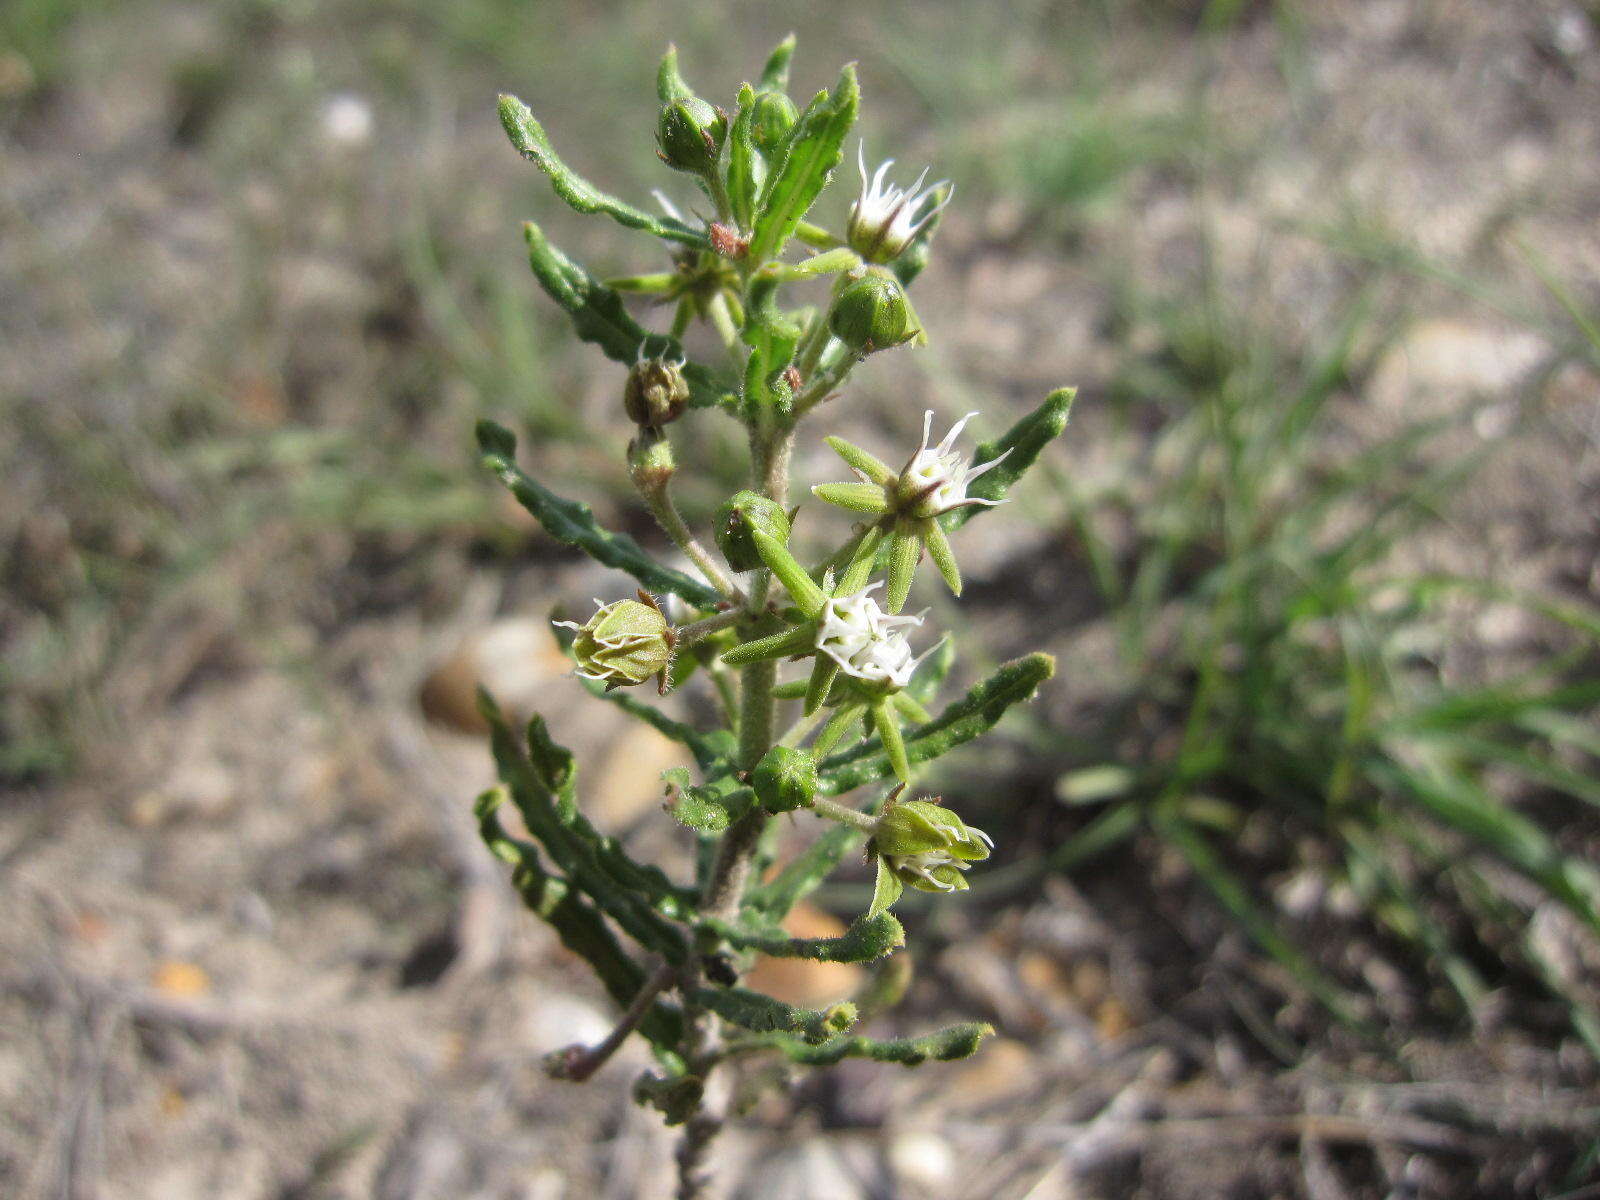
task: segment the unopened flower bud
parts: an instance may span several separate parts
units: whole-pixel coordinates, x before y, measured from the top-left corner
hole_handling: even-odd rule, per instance
[[[655,675],[663,688],[672,661],[675,637],[670,625],[653,600],[641,592],[641,600],[623,600],[601,606],[587,623],[559,622],[555,624],[577,631],[571,649],[580,676],[608,684],[608,689],[639,684]]]
[[[657,139],[660,155],[667,164],[677,169],[703,175],[716,168],[727,129],[727,118],[723,113],[699,98],[690,96],[672,101],[662,108],[658,123]]]
[[[678,418],[686,409],[690,396],[690,390],[680,363],[663,358],[651,358],[638,361],[630,369],[624,386],[623,405],[628,418],[641,427],[658,428]]]
[[[839,294],[829,315],[829,328],[834,335],[851,348],[868,352],[898,345],[914,332],[906,299],[898,282],[886,272],[870,269],[846,284]]]
[[[746,490],[736,494],[720,507],[716,516],[715,539],[726,560],[735,571],[754,570],[764,565],[751,534],[752,529],[760,531],[781,544],[787,544],[790,532],[789,519],[781,505],[755,492]]]
[[[880,819],[873,837],[878,853],[894,855],[916,854],[935,849],[948,849],[963,859],[984,859],[989,853],[987,836],[965,824],[955,812],[929,801],[908,801],[892,805]]]
[[[969,862],[988,858],[991,843],[986,834],[966,824],[951,810],[927,801],[911,801],[895,805],[883,814],[873,835],[873,848],[902,882],[926,891],[966,890],[967,884],[961,874]]]
[[[751,136],[758,150],[769,159],[774,157],[799,117],[796,108],[790,99],[781,92],[763,91],[755,97],[751,118]]]
[[[764,810],[773,813],[787,812],[812,806],[817,785],[817,766],[813,755],[792,747],[777,745],[768,751],[754,770],[751,781],[758,801]]]
[[[648,427],[640,430],[638,436],[631,440],[627,449],[627,458],[630,476],[636,487],[647,495],[658,492],[667,485],[677,468],[671,445],[664,434]]]

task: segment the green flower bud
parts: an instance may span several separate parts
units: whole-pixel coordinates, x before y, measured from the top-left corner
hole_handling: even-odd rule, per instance
[[[690,96],[671,101],[662,108],[658,123],[657,140],[661,158],[675,169],[704,175],[715,169],[727,131],[727,117],[702,99]]]
[[[580,676],[606,683],[607,689],[638,684],[655,675],[663,692],[673,656],[675,634],[653,599],[641,591],[639,600],[622,600],[600,607],[587,623],[559,622],[555,624],[577,631],[571,649]]]
[[[641,427],[658,428],[678,418],[688,405],[690,390],[682,370],[682,365],[663,358],[639,360],[629,371],[623,393],[623,406],[630,420]]]
[[[829,315],[829,328],[834,335],[853,349],[869,352],[897,345],[914,334],[908,304],[899,283],[886,272],[870,269],[846,284],[839,294]]]
[[[928,801],[911,801],[895,804],[882,815],[873,836],[874,848],[878,854],[892,857],[915,856],[937,851],[959,860],[981,860],[989,856],[991,843],[987,835],[967,825],[953,811]]]
[[[789,519],[782,507],[770,499],[752,491],[746,490],[734,495],[720,507],[716,515],[715,540],[730,566],[736,571],[754,570],[764,565],[750,534],[752,527],[768,535],[781,544],[787,544],[790,533]]]
[[[666,436],[646,426],[628,445],[627,458],[630,476],[636,486],[647,496],[658,492],[667,485],[676,469],[672,447]]]
[[[969,889],[964,874],[971,862],[989,857],[991,841],[983,832],[967,825],[952,811],[925,800],[895,804],[880,817],[870,845],[879,866],[872,913],[880,912],[894,903],[904,885],[935,893],[947,893]]]
[[[772,813],[788,812],[812,806],[817,785],[817,767],[815,759],[803,750],[777,744],[769,750],[754,770],[751,781],[758,801],[765,810]]]
[[[769,159],[773,158],[798,119],[797,109],[789,97],[780,92],[764,91],[755,97],[751,118],[751,137],[758,150]]]

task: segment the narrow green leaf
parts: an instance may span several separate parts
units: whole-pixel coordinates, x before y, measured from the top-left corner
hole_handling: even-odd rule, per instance
[[[770,1034],[748,1040],[737,1046],[740,1052],[771,1050],[779,1052],[796,1064],[814,1066],[832,1066],[848,1057],[861,1058],[913,1067],[928,1061],[952,1061],[969,1057],[976,1052],[982,1039],[995,1031],[987,1023],[967,1023],[953,1026],[923,1037],[877,1040],[858,1035],[831,1039],[819,1045],[811,1045],[790,1035]]]
[[[824,440],[849,466],[863,474],[872,484],[885,485],[897,475],[888,465],[869,452],[837,436],[828,436]]]
[[[641,356],[682,357],[682,344],[674,337],[645,330],[629,315],[619,294],[601,283],[550,243],[536,223],[523,223],[531,268],[546,293],[568,314],[580,339],[596,345],[612,360],[631,368]],[[712,407],[731,403],[731,385],[700,363],[687,362],[682,371],[690,387],[691,407]]]
[[[1591,928],[1600,932],[1600,873],[1589,863],[1564,855],[1554,841],[1531,820],[1500,802],[1496,797],[1463,775],[1443,770],[1410,770],[1388,759],[1370,764],[1369,771],[1438,820],[1471,838],[1545,889]]]
[[[781,542],[760,530],[752,528],[749,535],[763,561],[784,586],[797,606],[810,618],[816,618],[827,598],[821,589]]]
[[[808,716],[817,711],[825,700],[839,674],[840,668],[839,663],[828,654],[817,654],[803,696],[804,701],[803,712]]]
[[[913,529],[898,523],[891,536],[889,547],[886,595],[886,610],[894,615],[902,611],[907,600],[921,554],[922,542]]]
[[[1044,448],[1066,428],[1076,393],[1076,388],[1063,388],[1052,392],[1038,408],[1020,420],[996,441],[979,444],[974,456],[974,468],[1006,455],[1004,461],[978,479],[967,489],[969,497],[997,501],[1004,499],[1007,492],[1035,462]],[[970,505],[945,514],[938,518],[947,532],[959,528],[984,508]]]
[[[853,66],[846,66],[833,93],[820,92],[796,123],[761,195],[749,252],[749,261],[760,264],[776,256],[788,241],[841,160],[843,143],[855,120],[859,99],[859,91]]]
[[[797,1007],[747,988],[731,987],[727,988],[699,988],[694,993],[694,1002],[734,1024],[757,1033],[776,1032],[797,1032],[804,1044],[817,1045],[850,1028],[857,1019],[856,1006],[846,1001],[825,1010],[812,1010]]]
[[[496,474],[517,499],[557,541],[582,550],[601,564],[629,573],[649,592],[675,594],[699,608],[710,609],[720,604],[723,596],[707,585],[683,573],[657,563],[627,534],[616,533],[599,526],[587,504],[562,498],[535,481],[515,464],[515,435],[492,422],[485,420],[478,422],[477,433],[484,464]]]
[[[492,751],[501,777],[528,828],[543,849],[574,885],[604,910],[630,937],[674,962],[681,960],[687,950],[680,930],[668,919],[681,920],[694,908],[695,894],[675,887],[658,868],[636,863],[613,838],[602,835],[575,809],[562,810],[537,769],[512,734],[493,698],[480,689],[478,708],[490,727]]]
[[[811,489],[814,496],[826,502],[858,512],[872,514],[881,514],[888,510],[883,488],[875,484],[856,482],[817,484]]]
[[[664,239],[705,248],[709,245],[706,234],[670,217],[654,215],[601,191],[568,168],[554,150],[543,128],[523,102],[511,95],[500,95],[499,115],[512,144],[524,158],[534,163],[547,175],[556,193],[574,209],[585,214],[604,213],[626,227],[642,230]]]
[[[796,44],[796,37],[792,32],[775,47],[764,66],[759,82],[759,89],[783,92],[787,89],[789,78],[790,63]]]
[[[514,866],[512,880],[527,907],[553,927],[563,945],[589,962],[604,987],[618,1005],[628,1007],[645,983],[645,971],[624,952],[598,912],[565,882],[547,874],[539,864],[535,847],[505,835],[496,811],[509,795],[502,786],[481,795],[474,809],[481,837],[498,858]],[[639,1030],[660,1052],[676,1060],[684,1032],[680,1012],[658,1001],[640,1023]]]
[[[815,630],[811,625],[791,629],[741,644],[723,654],[721,660],[727,666],[740,666],[753,662],[773,660],[808,653],[814,648]]]
[[[935,519],[923,523],[921,527],[925,544],[930,556],[953,595],[960,597],[962,590],[962,581],[958,565],[944,530]]]
[[[995,725],[1010,707],[1032,698],[1039,685],[1054,673],[1054,658],[1044,654],[1035,654],[1004,664],[959,701],[945,709],[936,720],[911,731],[904,739],[906,762],[911,765],[929,761],[979,736]],[[881,747],[869,743],[824,762],[818,794],[837,795],[892,774],[895,769]]]
[[[884,957],[905,944],[905,932],[899,921],[891,913],[881,912],[858,918],[842,936],[830,938],[795,938],[777,926],[754,927],[709,919],[701,923],[736,949],[756,952],[774,957],[799,958],[825,962],[864,963]]]
[[[678,64],[678,53],[675,45],[670,43],[658,67],[657,82],[657,91],[660,102],[665,105],[680,99],[693,98],[695,94],[681,74]]]
[[[749,230],[753,223],[755,204],[766,180],[767,165],[754,143],[751,129],[754,110],[755,93],[748,83],[741,87],[738,97],[738,109],[729,133],[729,158],[727,172],[727,188],[735,219],[741,229]]]
[[[890,915],[887,910],[898,901],[903,892],[904,886],[901,880],[889,867],[885,859],[880,855],[875,857],[875,879],[873,897],[864,919],[870,920],[882,916]]]
[[[887,700],[880,700],[872,706],[873,723],[894,772],[901,781],[909,785],[911,773],[906,748],[899,725],[899,716]]]

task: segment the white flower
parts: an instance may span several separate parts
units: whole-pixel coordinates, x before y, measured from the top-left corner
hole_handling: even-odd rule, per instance
[[[939,891],[951,891],[962,890],[964,884],[949,882],[950,876],[940,877],[936,872],[941,868],[953,868],[964,873],[971,867],[970,862],[952,855],[949,851],[941,849],[931,849],[915,854],[886,856],[890,868],[897,874],[917,876]],[[992,847],[992,839],[980,830],[969,827],[970,831]]]
[[[943,209],[953,194],[953,190],[918,218],[918,210],[930,196],[947,184],[942,180],[924,189],[922,185],[928,173],[926,167],[909,189],[902,189],[886,182],[886,175],[894,160],[885,160],[870,179],[864,164],[864,141],[858,144],[858,167],[862,180],[862,192],[852,209],[847,226],[847,239],[851,247],[869,262],[886,263],[899,256],[919,231]]]
[[[967,458],[953,450],[954,441],[964,427],[977,413],[971,412],[954,424],[943,440],[936,447],[929,447],[933,410],[926,410],[921,444],[899,476],[898,488],[903,502],[912,505],[916,516],[931,517],[965,505],[994,506],[1004,501],[967,496],[969,483],[1001,463],[1009,455],[1010,450],[974,469]]]
[[[868,593],[881,585],[876,583],[850,596],[825,600],[820,616],[816,639],[816,649],[834,660],[843,672],[866,682],[904,688],[921,659],[913,656],[901,626],[921,626],[922,616],[886,614]]]

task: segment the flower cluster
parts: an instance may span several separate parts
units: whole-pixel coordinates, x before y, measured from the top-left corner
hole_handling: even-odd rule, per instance
[[[843,673],[866,683],[900,689],[906,686],[921,659],[913,656],[902,626],[921,626],[923,616],[898,616],[885,613],[868,593],[882,585],[876,583],[850,596],[825,600],[818,625],[815,648],[836,662]]]

